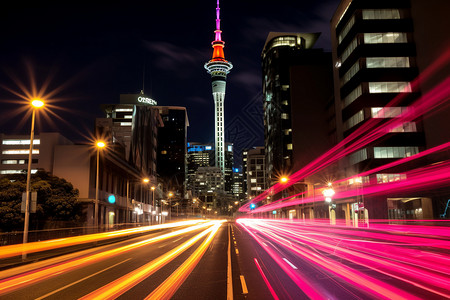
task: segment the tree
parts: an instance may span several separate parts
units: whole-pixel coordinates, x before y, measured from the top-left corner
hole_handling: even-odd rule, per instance
[[[13,180],[11,180],[3,176],[0,180],[0,231],[6,231],[19,230],[21,225],[23,228],[24,217],[20,210],[21,206],[22,192],[24,192],[26,188],[25,182]]]
[[[63,222],[77,222],[81,216],[81,206],[77,199],[79,193],[70,182],[44,171],[39,171],[31,177],[31,192],[37,192],[37,205],[36,214],[31,214],[30,224],[34,225],[34,229],[39,229],[45,225],[51,223],[55,224]],[[0,183],[0,230],[4,231],[17,230],[23,230],[23,215],[20,211],[22,194],[26,189],[26,176],[21,174],[1,178]]]

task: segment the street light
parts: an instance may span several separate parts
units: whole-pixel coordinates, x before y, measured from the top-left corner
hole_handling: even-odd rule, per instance
[[[289,180],[289,178],[285,176],[284,176],[280,178],[280,183],[284,184],[288,182]]]
[[[330,224],[335,225],[335,213],[332,202],[332,197],[335,193],[334,188],[333,190],[332,185],[330,181],[328,184],[328,188],[324,189],[322,192],[325,198],[325,202],[329,204],[329,212]]]
[[[98,199],[99,189],[98,185],[99,179],[99,151],[106,146],[105,142],[101,141],[97,141],[96,144],[97,149],[96,164],[96,192],[95,197],[94,216],[94,225],[98,230]]]
[[[154,215],[153,211],[155,211],[155,188],[156,190],[155,186],[153,186],[151,187],[152,193],[152,207],[151,222],[151,226],[153,223],[153,215]]]
[[[28,162],[27,175],[26,189],[25,212],[24,228],[23,239],[23,243],[27,243],[28,241],[29,218],[30,198],[30,189],[31,169],[32,157],[33,145],[34,133],[35,117],[36,109],[40,108],[44,106],[44,101],[36,99],[31,102],[32,107],[32,118],[31,125],[30,142]],[[26,254],[24,254],[22,258],[26,258]]]

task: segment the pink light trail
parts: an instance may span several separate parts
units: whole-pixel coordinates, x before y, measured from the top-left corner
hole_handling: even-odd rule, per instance
[[[438,237],[443,228],[435,226],[427,226],[428,235],[416,233],[403,234],[407,225],[397,226],[376,226],[372,228],[358,229],[342,226],[328,226],[315,222],[250,219],[238,219],[237,222],[286,273],[308,297],[315,299],[326,299],[330,294],[326,286],[315,281],[311,272],[304,274],[302,270],[307,270],[306,265],[311,265],[321,273],[333,278],[338,277],[343,283],[343,290],[347,286],[353,286],[370,298],[385,299],[450,299],[450,236]],[[298,269],[294,270],[288,266],[281,255],[284,251],[295,257]],[[408,230],[415,231],[415,225],[410,225]]]

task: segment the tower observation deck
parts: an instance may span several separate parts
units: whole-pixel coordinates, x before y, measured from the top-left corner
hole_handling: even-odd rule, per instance
[[[211,76],[212,82],[212,91],[215,107],[215,166],[220,168],[220,169],[224,174],[225,166],[225,147],[224,124],[224,102],[226,87],[226,81],[227,75],[233,67],[231,63],[225,59],[223,47],[224,49],[225,42],[221,39],[220,20],[220,13],[219,0],[217,0],[216,17],[216,22],[215,39],[212,43],[213,51],[213,55],[211,60],[205,63],[204,67]]]

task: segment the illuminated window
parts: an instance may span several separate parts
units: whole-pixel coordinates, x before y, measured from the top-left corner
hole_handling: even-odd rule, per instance
[[[362,12],[363,19],[369,20],[380,19],[400,19],[400,13],[398,9],[364,9]]]
[[[407,178],[406,174],[376,174],[377,179],[377,183],[379,184],[393,182],[404,180],[408,179]]]
[[[351,19],[350,19],[342,30],[338,37],[339,43],[340,44],[345,37],[353,26],[355,22],[355,18],[353,15]]]
[[[364,33],[364,43],[369,44],[391,43],[407,43],[407,37],[406,33],[396,32],[386,32],[384,33]]]
[[[132,126],[132,122],[120,122],[120,126]]]
[[[119,108],[114,111],[118,112],[133,112],[133,109],[131,108]]]
[[[367,159],[367,149],[364,148],[349,155],[349,161],[351,165],[356,164]]]
[[[406,68],[410,67],[409,57],[367,57],[366,60],[366,67],[369,68]]]
[[[2,164],[16,164],[19,162],[16,160],[2,160]]]
[[[341,57],[341,63],[343,63],[350,55],[356,48],[358,45],[358,43],[357,38],[354,38],[347,48],[344,51]]]
[[[288,150],[292,150],[293,149],[293,145],[292,144],[288,144],[286,145],[287,149]]]
[[[10,155],[13,154],[29,154],[29,149],[14,149],[10,150],[4,150],[3,149],[2,154]],[[32,154],[39,154],[39,149],[33,149]]]
[[[282,113],[281,115],[281,119],[289,119],[289,115],[286,113]]]
[[[2,144],[7,145],[30,145],[30,140],[28,139],[23,140],[11,139],[6,139],[2,141]],[[33,145],[39,145],[40,143],[40,139],[34,139],[33,141]]]
[[[341,79],[341,86],[342,86],[346,83],[360,70],[359,61],[357,61],[344,75]]]
[[[2,170],[1,169],[0,174],[21,174],[26,173],[26,170]],[[35,174],[37,171],[37,169],[31,169],[31,174]]]
[[[393,129],[389,130],[389,132],[417,132],[416,123],[414,122],[406,122]]]
[[[374,158],[402,158],[411,156],[416,154],[419,153],[418,148],[418,147],[413,146],[410,146],[406,147],[374,147]]]
[[[373,118],[393,118],[398,117],[404,114],[408,111],[408,107],[372,107],[371,109],[371,113]]]
[[[364,115],[363,110],[361,110],[351,117],[343,124],[344,130],[350,129],[351,128],[364,120]]]
[[[257,181],[257,179],[255,178],[251,178],[251,183],[256,183]]]
[[[355,88],[352,92],[343,99],[343,106],[344,108],[351,104],[354,101],[360,96],[362,95],[362,88],[360,84],[359,86]]]
[[[409,82],[369,82],[369,93],[394,93],[407,92],[411,92],[411,86]]]
[[[127,119],[132,119],[132,115],[125,115],[124,118]]]

